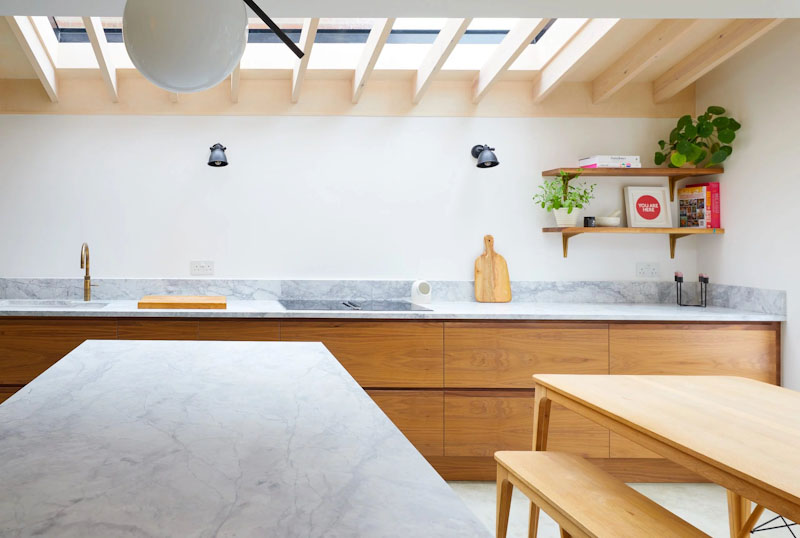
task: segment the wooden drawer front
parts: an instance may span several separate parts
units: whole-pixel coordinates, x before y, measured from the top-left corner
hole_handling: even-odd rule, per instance
[[[0,387],[0,404],[8,399],[12,396],[23,387],[19,386],[13,387]]]
[[[23,385],[28,383],[64,356],[88,339],[117,339],[117,324],[115,320],[71,319],[67,320],[41,319],[0,320],[0,384],[11,385]]]
[[[235,341],[278,341],[280,334],[280,325],[278,321],[266,320],[199,320],[199,340]]]
[[[588,323],[574,324],[522,323],[454,323],[445,323],[445,386],[449,388],[533,388],[532,375],[538,373],[608,374],[608,325]]]
[[[281,323],[281,341],[321,341],[363,387],[378,388],[441,388],[443,384],[443,325],[438,322],[363,322],[359,321],[345,322],[292,321]]]
[[[492,456],[497,450],[532,450],[533,392],[521,391],[516,392],[498,391],[449,391],[445,392],[445,456]],[[595,458],[607,458],[609,454],[609,434],[608,430],[556,404],[552,406],[547,450],[568,452]]]
[[[778,329],[776,325],[735,324],[731,325],[715,324],[672,325],[668,324],[612,324],[610,331],[610,374],[655,375],[722,375],[741,376],[771,383],[778,383]]]
[[[444,404],[442,391],[392,390],[369,390],[368,393],[376,403],[417,449],[423,456],[443,456],[443,426]]]
[[[151,320],[125,319],[119,320],[118,333],[118,338],[124,340],[196,340],[198,337],[198,322],[189,320]]]

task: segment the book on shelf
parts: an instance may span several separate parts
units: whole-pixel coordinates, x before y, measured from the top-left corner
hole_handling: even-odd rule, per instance
[[[718,182],[705,183],[688,185],[678,190],[680,228],[721,228],[720,188]]]
[[[579,159],[579,167],[584,168],[641,168],[641,161],[639,156],[607,155],[598,155]]]

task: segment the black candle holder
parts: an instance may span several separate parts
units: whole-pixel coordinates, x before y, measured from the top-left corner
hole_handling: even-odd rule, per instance
[[[684,281],[682,274],[675,274],[676,290],[676,298],[678,306],[687,307],[698,307],[707,308],[707,290],[709,282],[709,278],[708,275],[702,274],[699,275],[700,291],[700,300],[699,304],[684,303],[682,295],[682,285]]]

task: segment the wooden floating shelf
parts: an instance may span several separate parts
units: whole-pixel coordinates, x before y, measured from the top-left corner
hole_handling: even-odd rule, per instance
[[[675,249],[677,240],[684,237],[694,235],[713,235],[724,234],[725,230],[721,228],[714,229],[704,228],[640,228],[618,227],[548,227],[541,230],[546,233],[562,233],[563,258],[566,258],[568,254],[568,242],[571,237],[582,234],[660,234],[669,236],[670,252],[670,257],[675,258]]]
[[[724,174],[724,168],[582,168],[558,168],[541,172],[543,177],[557,177],[562,170],[573,179],[577,176],[586,177],[665,177],[669,178],[670,200],[675,201],[675,184],[682,179]]]

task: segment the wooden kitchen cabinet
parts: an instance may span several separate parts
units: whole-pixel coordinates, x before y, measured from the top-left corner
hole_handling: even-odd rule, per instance
[[[505,391],[445,390],[444,407],[445,434],[444,439],[444,456],[465,457],[493,457],[494,452],[501,450],[532,450],[532,431],[534,399],[532,391]],[[591,458],[609,458],[609,434],[608,430],[554,403],[552,407],[547,450],[568,452]]]
[[[544,373],[587,374],[608,374],[608,323],[597,323],[501,322],[445,322],[445,387],[453,388],[533,388],[532,375]]]
[[[223,320],[203,319],[199,321],[198,336],[200,340],[245,341],[280,341],[280,322],[273,320],[228,319]]]
[[[492,456],[496,450],[530,450],[532,441],[533,373],[610,374],[737,375],[777,384],[780,370],[780,323],[726,323],[610,322],[327,320],[294,319],[290,320],[213,318],[0,318],[0,402],[11,395],[86,339],[321,341],[360,384],[404,434],[445,478],[456,480],[493,479],[496,466]],[[637,445],[554,403],[552,412],[548,448],[582,455],[618,477],[635,481],[695,480],[699,478]]]
[[[0,385],[25,385],[86,340],[91,339],[117,339],[117,320],[75,318],[69,319],[26,318],[8,319],[0,319]]]
[[[363,388],[443,388],[443,326],[440,322],[352,321],[286,321],[281,323],[281,341],[321,341],[359,383]]]
[[[444,398],[442,390],[367,390],[369,395],[388,417],[404,434],[423,456],[443,456],[444,417]]]
[[[8,399],[12,396],[18,391],[24,387],[20,386],[8,386],[6,387],[0,387],[0,403],[2,403]]]
[[[646,375],[721,375],[740,376],[775,384],[779,384],[779,325],[770,323],[756,324],[672,324],[643,323],[639,324],[612,324],[609,332],[610,352],[610,374]]]
[[[122,340],[198,340],[199,325],[197,320],[153,319],[120,319],[118,323],[118,338]]]

